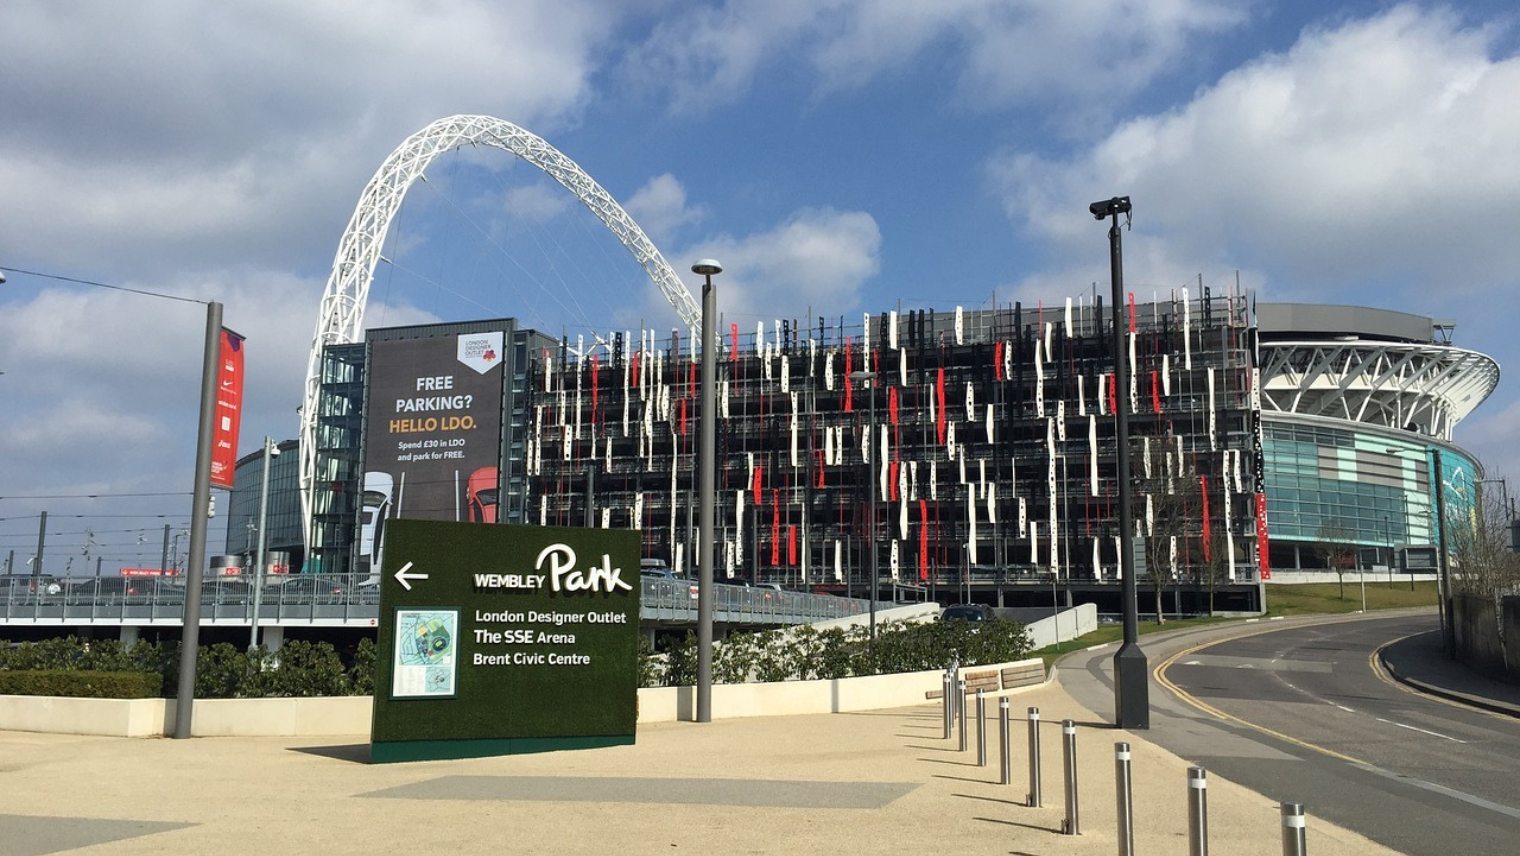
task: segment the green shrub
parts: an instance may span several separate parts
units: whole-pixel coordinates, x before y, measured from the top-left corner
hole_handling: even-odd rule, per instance
[[[264,656],[248,695],[283,697],[304,697],[339,696],[348,694],[350,684],[347,673],[334,647],[328,642],[313,643],[295,640],[286,642],[275,654]]]
[[[128,699],[153,698],[159,695],[161,687],[161,675],[141,672],[109,672],[71,669],[67,670],[48,670],[0,671],[0,695],[20,695]]]
[[[200,649],[196,661],[195,696],[203,699],[245,697],[256,670],[250,663],[248,655],[227,643],[220,643]]]
[[[770,631],[733,634],[714,647],[713,682],[717,683],[824,679],[942,669],[955,660],[966,666],[1027,659],[1032,648],[1024,624],[995,620],[973,624],[967,622],[879,623],[874,644],[867,626],[819,631],[809,626]],[[640,645],[640,686],[691,685],[696,681],[696,636],[690,633],[661,657],[646,642]]]
[[[639,636],[638,659],[638,686],[642,688],[660,686],[663,673],[663,664],[656,654],[652,643],[645,635]]]
[[[763,634],[753,633],[734,633],[725,638],[720,645],[715,645],[713,672],[713,682],[718,683],[744,683],[751,679],[752,672],[764,643]]]
[[[671,646],[666,655],[666,666],[663,678],[664,686],[688,686],[696,684],[697,660],[697,642],[695,633],[689,631],[679,644]]]
[[[353,662],[348,671],[348,683],[351,693],[357,695],[371,695],[375,692],[376,645],[373,639],[366,637],[361,639],[354,653]]]

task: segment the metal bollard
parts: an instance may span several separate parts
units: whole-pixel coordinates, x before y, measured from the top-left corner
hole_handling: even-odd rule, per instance
[[[1029,707],[1028,712],[1029,773],[1029,790],[1027,801],[1029,807],[1041,807],[1040,770],[1040,742],[1038,729],[1040,718],[1038,707]]]
[[[967,714],[965,702],[965,680],[962,678],[957,681],[956,693],[957,715],[959,732],[959,751],[963,752],[967,751]]]
[[[1188,786],[1188,824],[1189,852],[1190,856],[1207,856],[1208,850],[1207,809],[1207,785],[1206,772],[1202,767],[1189,767],[1187,772]]]
[[[1306,817],[1302,803],[1284,802],[1280,804],[1282,823],[1282,851],[1285,856],[1306,856]]]
[[[1077,777],[1077,759],[1076,726],[1074,720],[1066,719],[1063,723],[1063,752],[1065,779],[1065,799],[1066,815],[1063,827],[1063,833],[1070,835],[1080,834]]]
[[[1130,745],[1126,742],[1116,742],[1115,747],[1115,765],[1118,856],[1133,856],[1134,850],[1131,762]]]
[[[942,709],[943,727],[943,738],[947,740],[950,738],[952,729],[952,718],[953,714],[952,701],[953,687],[951,673],[948,668],[943,677]]]
[[[1004,696],[999,702],[1000,735],[1001,741],[1001,769],[1000,784],[1005,785],[1011,784],[1011,712],[1009,699]]]
[[[976,693],[977,735],[977,765],[985,767],[987,762],[986,753],[986,715],[984,690],[979,688]]]

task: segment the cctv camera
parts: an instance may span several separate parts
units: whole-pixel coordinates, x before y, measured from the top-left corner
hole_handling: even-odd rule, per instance
[[[1094,202],[1089,206],[1089,210],[1097,220],[1102,220],[1110,216],[1129,213],[1132,209],[1129,197],[1125,196]]]

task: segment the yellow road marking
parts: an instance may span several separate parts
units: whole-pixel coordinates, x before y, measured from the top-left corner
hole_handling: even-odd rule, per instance
[[[1399,681],[1390,675],[1381,662],[1381,654],[1384,649],[1426,631],[1419,633],[1413,633],[1385,643],[1373,651],[1369,658],[1372,670],[1382,681],[1407,693],[1422,699],[1433,701],[1467,711],[1484,714],[1504,720],[1511,720],[1515,718],[1505,714],[1423,691],[1413,686]]]
[[[1207,714],[1257,731],[1287,742],[1346,762],[1368,766],[1366,761],[1291,736],[1229,714],[1198,699],[1180,688],[1165,676],[1165,671],[1179,658],[1210,646],[1246,637],[1242,636],[1202,643],[1176,653],[1157,666],[1153,673],[1156,681],[1186,703]],[[1276,632],[1277,628],[1261,633],[1246,634],[1249,636],[1262,635],[1266,632]]]

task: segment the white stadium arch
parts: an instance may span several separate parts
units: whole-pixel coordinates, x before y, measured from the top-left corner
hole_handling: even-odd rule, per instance
[[[479,115],[458,115],[437,120],[409,137],[388,156],[366,186],[339,244],[323,297],[310,354],[300,417],[299,445],[303,536],[310,546],[313,510],[313,489],[316,482],[316,434],[323,348],[328,345],[361,341],[368,292],[387,231],[409,188],[440,155],[466,145],[486,145],[500,148],[528,162],[559,182],[589,208],[632,254],[688,326],[700,327],[700,310],[694,298],[649,238],[612,196],[575,163],[537,135],[504,120]]]

